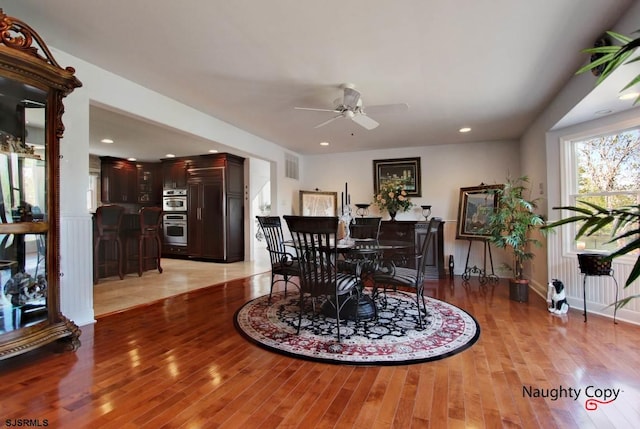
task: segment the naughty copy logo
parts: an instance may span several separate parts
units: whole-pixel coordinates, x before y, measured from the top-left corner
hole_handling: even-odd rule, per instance
[[[523,385],[523,397],[534,398],[548,398],[553,401],[565,398],[575,400],[573,401],[585,400],[585,409],[589,411],[597,410],[598,405],[611,403],[617,399],[622,391],[620,388],[604,388],[591,385],[583,388],[565,387],[561,385],[553,388],[539,388],[529,385]]]

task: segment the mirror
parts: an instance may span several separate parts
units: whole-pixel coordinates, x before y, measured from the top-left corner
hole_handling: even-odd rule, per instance
[[[46,222],[47,206],[47,178],[45,154],[46,143],[45,128],[47,93],[35,87],[6,78],[0,78],[0,178],[0,225],[6,227],[0,235],[0,333],[7,332],[46,321],[48,316],[48,292],[46,264],[47,243],[46,232],[34,233],[32,227],[20,234],[20,224]],[[13,227],[19,228],[14,233]]]

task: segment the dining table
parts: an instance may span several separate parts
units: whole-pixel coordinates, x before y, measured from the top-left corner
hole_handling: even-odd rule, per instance
[[[396,259],[402,260],[409,257],[409,252],[413,256],[413,243],[406,241],[383,240],[373,239],[349,239],[339,239],[335,246],[339,259],[336,263],[339,270],[351,272],[357,279],[360,295],[357,303],[352,300],[344,305],[340,312],[340,318],[348,320],[369,320],[377,318],[377,309],[375,299],[375,293],[366,293],[367,275],[374,272],[379,261],[392,256]],[[326,302],[322,309],[324,315],[332,316],[335,311],[332,304]],[[287,246],[296,247],[293,239],[283,242]],[[333,248],[334,243],[332,243],[328,250]],[[397,258],[398,254],[402,255]]]
[[[376,294],[375,287],[371,293],[366,293],[367,276],[375,271],[382,260],[386,260],[392,257],[397,258],[398,254],[402,255],[399,259],[407,259],[409,250],[413,255],[413,244],[406,241],[400,241],[369,239],[350,239],[338,241],[337,250],[343,259],[343,268],[352,271],[356,277],[360,288],[360,297],[357,303],[348,303],[344,306],[340,316],[348,320],[369,320],[377,318]],[[352,308],[357,304],[357,309]]]

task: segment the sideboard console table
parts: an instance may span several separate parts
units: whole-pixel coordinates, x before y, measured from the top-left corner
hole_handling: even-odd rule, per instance
[[[411,242],[415,253],[420,253],[422,246],[427,235],[429,222],[423,221],[382,221],[379,236],[379,240],[404,241]],[[426,279],[438,279],[446,277],[443,245],[444,241],[443,230],[445,221],[439,221],[436,226],[435,234],[432,235],[433,242],[430,247],[427,257]],[[415,268],[415,260],[409,258],[409,268]]]

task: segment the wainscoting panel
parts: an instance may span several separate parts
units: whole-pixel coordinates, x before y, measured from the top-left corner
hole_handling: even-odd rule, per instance
[[[560,232],[548,235],[549,279],[559,279],[564,283],[568,302],[575,309],[583,310],[583,281],[584,277],[580,272],[576,254],[562,254],[562,236]],[[609,305],[615,302],[615,282],[611,276],[586,276],[586,300],[588,313],[595,313],[613,317],[613,307]],[[615,259],[612,265],[614,276],[618,283],[618,298],[621,299],[628,296],[640,294],[640,282],[636,281],[632,285],[625,289],[624,284],[633,266],[629,264],[615,263]],[[623,308],[617,311],[617,319],[640,324],[640,298],[632,300]]]
[[[85,216],[62,216],[60,227],[60,252],[61,256],[60,261],[61,276],[60,280],[61,298],[61,310],[64,315],[80,326],[95,322],[93,306],[93,281],[92,268],[93,264],[92,255],[92,220],[91,215]]]

